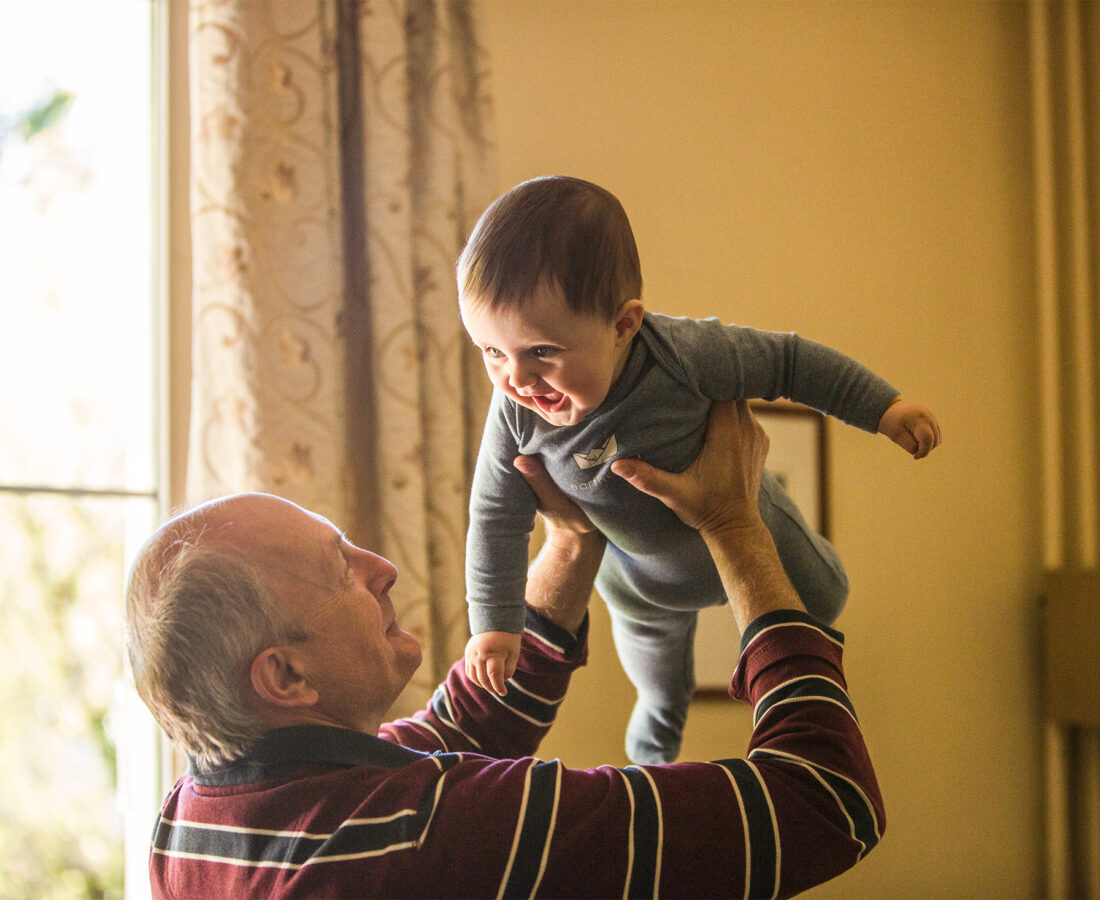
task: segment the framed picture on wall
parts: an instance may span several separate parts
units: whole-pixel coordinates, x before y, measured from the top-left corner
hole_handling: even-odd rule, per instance
[[[824,416],[816,411],[793,403],[753,401],[751,405],[754,413],[771,440],[766,467],[783,486],[802,512],[809,524],[823,536],[828,537],[827,432]],[[737,658],[741,638],[727,603],[719,607],[708,607],[700,612],[695,641],[696,698],[725,697]]]

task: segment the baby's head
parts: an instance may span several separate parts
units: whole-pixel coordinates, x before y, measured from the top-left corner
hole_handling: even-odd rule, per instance
[[[523,182],[497,199],[481,216],[458,261],[458,289],[461,300],[487,304],[490,309],[522,307],[542,284],[558,287],[567,306],[576,313],[597,314],[610,322],[625,301],[641,298],[642,282],[638,252],[627,215],[615,196],[595,184],[567,176],[544,176]]]
[[[641,277],[637,249],[627,217],[617,199],[603,188],[575,178],[552,176],[526,181],[500,197],[484,212],[458,261],[459,298],[464,325],[483,356],[489,377],[497,388],[556,427],[576,424],[600,407],[624,367],[634,336],[642,324]]]

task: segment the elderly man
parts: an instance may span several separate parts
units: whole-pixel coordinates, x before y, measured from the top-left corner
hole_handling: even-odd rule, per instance
[[[384,722],[386,712],[421,660],[416,639],[399,628],[390,596],[398,574],[389,561],[349,543],[329,521],[270,495],[239,495],[204,505],[165,524],[142,550],[132,573],[126,608],[129,656],[137,689],[171,739],[191,757],[191,768],[170,793],[156,824],[150,866],[154,895],[172,897],[786,896],[831,878],[856,863],[876,844],[885,826],[881,798],[842,675],[840,634],[812,623],[787,581],[756,501],[768,440],[743,404],[715,406],[703,451],[689,470],[675,476],[630,459],[613,463],[617,475],[660,499],[703,536],[715,560],[744,640],[729,693],[755,706],[755,727],[747,759],[579,771],[533,756],[586,652],[587,602],[605,542],[530,458],[517,460],[539,497],[549,537],[528,578],[528,623],[518,668],[504,698],[481,690],[456,663],[424,711],[409,719]]]

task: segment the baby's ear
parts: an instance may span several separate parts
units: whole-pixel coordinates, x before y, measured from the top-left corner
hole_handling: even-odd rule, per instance
[[[621,345],[629,342],[635,336],[641,325],[644,313],[644,303],[639,299],[631,299],[624,302],[617,311],[614,318],[614,325],[616,332],[617,344]]]

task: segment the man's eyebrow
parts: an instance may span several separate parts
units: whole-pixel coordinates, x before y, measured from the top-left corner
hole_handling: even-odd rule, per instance
[[[338,555],[343,559],[343,548],[346,541],[346,531],[344,531],[337,529],[334,536],[330,542],[335,549]]]
[[[351,542],[347,539],[347,530],[338,530],[335,541],[335,547],[340,558],[344,563],[347,569],[351,569],[351,564],[345,552],[346,547],[351,546]]]

